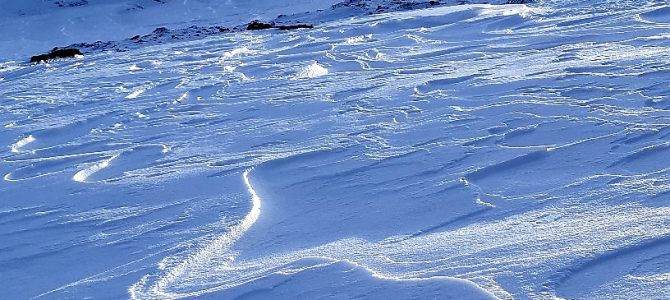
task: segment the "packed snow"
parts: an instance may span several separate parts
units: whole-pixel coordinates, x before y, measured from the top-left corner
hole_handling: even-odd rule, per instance
[[[665,1],[540,1],[517,4],[444,1],[182,1],[0,1],[0,175],[0,291],[6,299],[71,299],[96,298],[167,299],[191,298],[220,299],[669,299],[670,290],[670,7]],[[35,64],[28,63],[29,56],[74,43],[93,43],[101,39],[103,46],[86,48],[84,56]],[[315,24],[311,29],[246,31],[243,25],[255,19],[282,24]],[[153,33],[152,39],[138,44],[130,37]],[[204,30],[198,37],[190,33],[215,26],[223,26],[230,31]],[[181,39],[162,39],[165,31],[181,33]],[[101,16],[110,21],[91,26]]]

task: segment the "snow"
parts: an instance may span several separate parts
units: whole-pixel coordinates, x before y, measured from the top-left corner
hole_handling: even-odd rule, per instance
[[[80,42],[94,42],[100,40],[117,40],[151,32],[157,27],[184,28],[193,25],[212,25],[234,26],[256,19],[270,19],[282,14],[306,12],[327,8],[340,1],[334,0],[305,0],[291,1],[257,0],[252,1],[242,0],[174,0],[170,1],[140,0],[11,0],[0,0],[0,61],[4,58],[16,59],[45,52],[57,46],[63,46]],[[87,4],[61,7],[59,1],[67,4],[84,2]]]
[[[324,76],[328,74],[328,69],[324,67],[316,62],[315,62],[305,67],[295,76],[299,79],[304,78],[314,78]]]
[[[668,5],[661,1],[543,1],[527,4],[432,5],[422,2],[404,6],[399,1],[226,1],[147,1],[142,9],[126,11],[135,1],[90,1],[85,6],[55,7],[48,1],[1,1],[3,32],[0,50],[0,161],[0,280],[4,297],[14,299],[109,298],[154,299],[204,298],[219,299],[437,299],[664,299],[670,297],[670,184],[668,156],[670,152]],[[117,48],[88,49],[83,57],[30,65],[26,60],[32,51],[99,39],[117,43]],[[315,29],[218,32],[191,37],[190,25],[238,27],[252,19],[273,20],[281,24],[310,23]],[[38,27],[50,32],[73,20],[77,29],[100,13],[125,26],[114,33],[92,26],[84,34],[39,36]],[[167,24],[185,38],[133,44],[129,38]]]
[[[35,138],[31,135],[28,136],[22,139],[11,145],[11,152],[16,153],[17,153],[21,152],[22,148],[35,141]]]
[[[124,98],[128,99],[134,99],[138,97],[143,94],[146,90],[144,89],[139,89],[129,94]]]

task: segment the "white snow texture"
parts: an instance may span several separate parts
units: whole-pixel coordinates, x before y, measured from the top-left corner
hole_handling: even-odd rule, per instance
[[[187,0],[53,0],[0,0],[0,289],[2,299],[585,299],[670,299],[670,8],[666,1],[560,0],[508,1],[286,0],[241,1]],[[29,56],[81,42],[84,56],[29,63]],[[245,24],[255,19],[282,25],[313,24],[314,28],[247,31]]]

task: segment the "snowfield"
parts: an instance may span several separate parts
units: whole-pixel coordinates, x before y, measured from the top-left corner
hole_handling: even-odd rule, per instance
[[[88,4],[14,16],[6,10],[0,47],[0,246],[0,293],[8,299],[188,299],[669,299],[670,295],[670,8],[665,1],[542,1],[525,4],[404,4],[398,1],[260,1],[248,8],[234,1],[220,2],[217,10],[192,4],[194,11],[225,12],[219,24],[207,18],[158,20],[173,30],[195,25],[236,27],[254,19],[314,23],[314,29],[246,31],[242,30],[136,45],[126,39],[159,26],[150,16],[162,8],[181,9],[190,1],[153,3],[135,17],[145,23],[127,23],[129,30],[111,34],[94,27],[80,39],[62,38],[17,42],[16,30],[45,25],[34,20],[79,20],[122,2],[90,0]],[[118,41],[119,48],[89,49],[83,57],[33,64],[26,63],[33,51],[97,40]],[[55,13],[65,19],[46,18]],[[111,19],[127,16],[116,12]]]

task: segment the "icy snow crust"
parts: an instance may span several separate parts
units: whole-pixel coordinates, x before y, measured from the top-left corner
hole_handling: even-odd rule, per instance
[[[195,297],[218,299],[374,298],[383,299],[540,299],[557,297],[587,299],[667,299],[670,295],[670,142],[670,50],[670,7],[651,2],[546,2],[529,5],[458,5],[340,18],[334,17],[311,30],[235,32],[190,41],[142,47],[123,52],[93,52],[81,58],[34,65],[11,61],[0,64],[0,158],[0,277],[2,296],[11,299],[111,298],[164,299]]]

